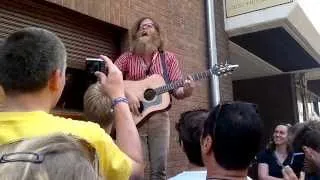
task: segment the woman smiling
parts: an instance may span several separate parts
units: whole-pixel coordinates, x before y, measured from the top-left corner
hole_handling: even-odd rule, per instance
[[[260,180],[274,180],[281,179],[283,178],[282,171],[283,167],[287,165],[289,165],[293,168],[295,172],[300,172],[300,167],[302,166],[302,162],[294,161],[291,165],[292,153],[289,148],[288,141],[288,133],[290,126],[291,125],[285,124],[280,124],[275,127],[273,135],[272,140],[266,150],[262,152],[258,155],[258,175]]]

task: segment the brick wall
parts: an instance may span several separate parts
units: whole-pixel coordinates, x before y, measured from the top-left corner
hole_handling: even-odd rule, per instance
[[[89,0],[46,0],[88,15],[106,22],[129,29],[135,21],[141,17],[146,16],[152,17],[161,25],[167,49],[177,54],[181,68],[185,74],[193,72],[202,71],[207,68],[207,51],[205,13],[205,1],[201,0]],[[170,152],[168,166],[168,174],[171,176],[187,168],[188,162],[176,142],[176,133],[174,129],[174,125],[182,111],[199,108],[207,108],[209,103],[208,88],[208,81],[203,81],[198,83],[199,87],[195,91],[193,96],[182,101],[173,100],[173,107],[170,112],[171,118],[171,137]],[[222,0],[216,1],[216,15],[217,21],[216,25],[217,31],[217,41],[218,57],[220,62],[224,62],[228,55],[227,44],[227,36],[224,31],[223,12],[223,7]],[[222,100],[232,100],[232,84],[230,78],[222,78],[220,87]]]

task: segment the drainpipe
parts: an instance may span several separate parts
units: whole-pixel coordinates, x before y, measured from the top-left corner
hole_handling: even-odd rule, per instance
[[[209,64],[209,68],[213,68],[215,64],[218,64],[217,57],[216,36],[215,19],[214,0],[206,0],[206,14],[207,28],[208,46]],[[218,76],[213,75],[210,79],[210,99],[211,107],[213,107],[219,104],[220,102],[220,97],[219,80]]]

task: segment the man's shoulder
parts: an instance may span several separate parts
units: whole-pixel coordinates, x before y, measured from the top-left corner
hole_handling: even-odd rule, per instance
[[[52,120],[61,123],[61,126],[74,127],[72,128],[73,130],[84,131],[97,132],[99,129],[99,131],[103,130],[100,126],[99,124],[93,122],[81,120],[77,120],[69,118],[63,118],[65,117],[51,115]]]
[[[168,51],[164,51],[165,57],[167,58],[165,58],[167,62],[172,63],[177,63],[178,61],[178,59],[175,53]]]
[[[42,113],[41,115],[43,116],[44,120],[51,121],[64,121],[68,124],[66,125],[73,124],[81,126],[86,126],[90,127],[95,126],[93,127],[98,126],[99,126],[98,124],[88,121],[78,120],[69,118],[65,118],[65,117],[52,114],[48,113]],[[61,124],[62,126],[64,125],[62,124]]]
[[[134,57],[135,56],[133,52],[131,51],[127,51],[123,53],[122,53],[118,59],[123,58],[127,58]]]
[[[51,114],[47,114],[47,116],[46,120],[50,122],[47,123],[53,123],[51,124],[59,125],[59,127],[63,127],[61,128],[73,132],[93,133],[99,133],[104,130],[99,126],[101,125],[98,124],[93,122],[81,120],[77,120],[69,118],[65,118],[60,116],[56,116]],[[69,128],[71,129],[68,129]]]
[[[118,59],[123,58],[129,58],[139,56],[135,54],[131,51],[127,51],[123,53],[122,53]],[[176,55],[176,54],[170,51],[164,50],[166,51],[162,51],[165,55],[171,57],[175,57]]]
[[[170,51],[164,50],[166,51],[163,51],[164,54],[168,56],[175,57],[176,55],[176,54]]]
[[[87,141],[92,144],[95,144],[101,142],[106,142],[111,143],[112,141],[111,137],[107,135],[105,131],[101,128],[99,124],[93,122],[80,120],[75,120],[73,119],[56,116],[51,115],[52,119],[51,119],[50,123],[54,124],[53,126],[55,130],[56,131],[60,131],[64,133],[70,134],[86,140]]]
[[[6,131],[7,135],[7,140],[5,141],[10,141],[26,137],[31,137],[50,134],[55,133],[61,133],[74,135],[78,137],[95,141],[100,141],[105,140],[105,132],[97,123],[68,119],[63,117],[57,116],[41,111],[37,111],[33,112],[4,112],[0,113],[0,121],[4,120],[6,123],[5,129],[0,128],[0,130]],[[16,127],[26,130],[19,134],[15,133],[17,131]]]

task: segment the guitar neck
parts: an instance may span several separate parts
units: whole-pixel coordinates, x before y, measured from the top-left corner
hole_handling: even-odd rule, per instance
[[[184,79],[178,80],[165,85],[157,88],[155,90],[157,95],[159,95],[163,93],[165,93],[184,86],[184,82],[186,79],[185,77]],[[206,79],[207,79],[212,75],[212,71],[210,70],[206,70],[208,71],[202,72],[191,74],[192,79],[195,81]]]

